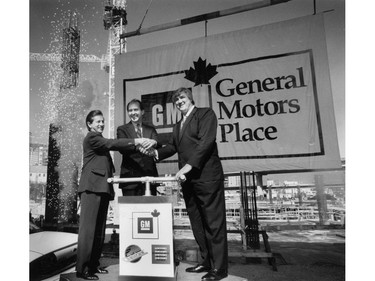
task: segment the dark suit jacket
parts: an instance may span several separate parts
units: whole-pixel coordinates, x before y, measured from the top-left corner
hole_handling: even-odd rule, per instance
[[[122,140],[108,139],[104,138],[101,133],[92,132],[88,132],[83,142],[83,164],[78,191],[79,194],[86,191],[97,193],[102,193],[109,194],[112,200],[114,197],[114,192],[113,185],[108,183],[107,179],[113,176],[115,169],[109,151],[113,150],[117,151],[121,149],[135,149],[134,139],[120,139]]]
[[[153,176],[157,178],[158,174],[155,162],[153,158],[154,157],[146,156],[135,149],[131,151],[127,150],[122,150],[118,151],[122,154],[122,161],[121,166],[120,177],[132,177]],[[132,139],[137,138],[134,125],[130,122],[117,128],[117,138],[120,139],[125,138]],[[142,126],[143,137],[153,139],[158,141],[157,133],[154,127],[148,125],[143,123]],[[134,183],[121,183],[119,188],[124,188],[134,186]]]
[[[177,152],[178,154],[178,162],[180,170],[187,162],[194,168],[189,172],[188,177],[193,182],[202,182],[206,181],[219,180],[223,179],[223,171],[219,156],[216,142],[217,120],[215,113],[211,108],[199,108],[195,107],[184,123],[181,133],[180,130],[180,125],[181,121],[176,124],[173,129],[172,137],[166,146],[158,149],[159,160],[161,160],[171,156]]]

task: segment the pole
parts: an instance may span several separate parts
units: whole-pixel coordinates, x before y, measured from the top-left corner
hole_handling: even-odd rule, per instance
[[[318,206],[319,218],[319,224],[324,226],[327,222],[327,203],[325,195],[324,188],[323,176],[321,175],[315,175],[316,195],[317,202]]]
[[[272,192],[272,185],[268,186],[269,201],[270,204],[273,204],[273,200],[272,195],[273,197]]]
[[[314,15],[316,15],[316,0],[313,0],[314,6]]]
[[[146,181],[145,186],[145,196],[151,196],[150,185],[150,181]]]
[[[147,176],[145,177],[125,178],[108,178],[107,181],[109,183],[119,183],[138,182],[142,182],[146,184],[145,196],[151,196],[150,185],[150,183],[159,182],[173,181],[177,181],[176,177],[151,177]]]
[[[122,34],[120,34],[120,38],[126,38],[145,34],[168,29],[185,25],[199,22],[235,14],[266,7],[282,3],[288,2],[291,0],[263,0],[257,2],[246,5],[236,7],[219,11],[208,13],[171,22],[147,28],[142,28],[144,29],[138,28],[137,30],[129,32]]]

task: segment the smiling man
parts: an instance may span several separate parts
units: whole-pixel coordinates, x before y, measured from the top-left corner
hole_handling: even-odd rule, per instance
[[[113,200],[115,195],[113,185],[106,180],[112,177],[115,170],[109,151],[127,150],[130,151],[135,150],[135,147],[142,144],[145,140],[141,138],[130,138],[118,140],[104,138],[102,134],[105,126],[105,121],[101,110],[94,110],[89,112],[86,118],[86,124],[88,132],[83,141],[83,161],[82,170],[79,183],[78,193],[80,200],[81,209],[79,223],[79,227],[76,270],[76,277],[88,280],[99,280],[97,274],[105,274],[109,272],[100,266],[100,261],[105,235],[106,223],[109,201]]]
[[[140,100],[134,99],[127,104],[127,111],[130,121],[130,122],[117,128],[117,139],[126,138],[134,139],[137,138],[144,138],[148,139],[148,146],[153,147],[157,147],[158,136],[154,127],[143,123],[144,108]],[[132,151],[126,150],[120,150],[122,158],[120,177],[128,177],[126,178],[149,176],[157,177],[158,174],[155,162],[153,158],[139,152],[139,146]],[[119,187],[122,189],[123,196],[140,196],[145,194],[145,185],[140,182],[135,182],[133,183],[120,183]],[[150,186],[152,195],[156,195],[156,184],[151,184]]]
[[[192,229],[196,241],[199,246],[202,257],[202,263],[186,269],[187,272],[196,273],[209,272],[202,277],[202,281],[213,280],[220,280],[227,277],[228,256],[226,222],[223,169],[220,160],[216,141],[217,119],[214,111],[210,108],[199,108],[195,106],[191,91],[186,88],[180,88],[172,95],[172,100],[177,108],[182,113],[183,117],[174,127],[171,139],[166,146],[153,151],[145,152],[151,154],[159,161],[178,153],[179,170],[175,177],[181,182],[182,190]]]

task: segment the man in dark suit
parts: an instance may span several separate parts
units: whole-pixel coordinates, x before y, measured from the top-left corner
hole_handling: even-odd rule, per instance
[[[191,91],[186,88],[180,88],[173,95],[172,99],[176,106],[183,116],[182,120],[175,125],[173,129],[172,137],[167,145],[154,151],[149,151],[156,159],[161,160],[171,156],[177,152],[179,168],[176,177],[181,183],[184,198],[193,233],[202,255],[202,263],[186,269],[186,271],[195,273],[208,272],[201,280],[220,280],[227,277],[228,257],[225,204],[224,187],[224,176],[216,142],[217,120],[215,113],[211,108],[195,108]]]
[[[150,146],[157,146],[158,136],[155,128],[144,123],[143,122],[144,109],[141,101],[134,99],[127,104],[127,112],[130,119],[130,122],[117,128],[117,139],[126,138],[146,138],[150,140]],[[122,150],[118,151],[122,154],[122,159],[120,177],[124,177],[128,178],[148,176],[158,177],[158,172],[153,157],[143,154],[137,149],[132,151],[126,150]],[[141,182],[133,182],[131,183],[120,183],[119,187],[122,189],[123,196],[140,196],[145,194],[145,184]],[[156,184],[151,184],[150,187],[151,191],[151,195],[157,195]]]
[[[98,110],[93,110],[86,116],[86,126],[89,131],[83,141],[83,165],[79,183],[78,194],[80,198],[81,210],[80,214],[77,255],[76,276],[87,280],[98,280],[96,273],[102,274],[109,273],[106,269],[99,267],[99,261],[101,254],[105,236],[106,221],[109,201],[114,199],[114,190],[112,184],[108,183],[107,179],[113,176],[114,166],[109,151],[113,150],[117,151],[121,149],[134,150],[137,145],[141,145],[145,140],[141,139],[125,139],[117,140],[104,138],[102,135],[104,128],[104,120],[102,112]]]

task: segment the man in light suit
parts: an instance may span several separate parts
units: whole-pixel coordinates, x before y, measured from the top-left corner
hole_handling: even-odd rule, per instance
[[[107,215],[109,201],[114,199],[114,190],[112,184],[108,183],[107,179],[113,176],[114,166],[109,151],[112,150],[134,150],[137,145],[141,145],[146,141],[140,138],[132,139],[125,139],[117,140],[104,138],[102,135],[104,128],[104,118],[101,110],[93,110],[86,116],[86,124],[88,132],[83,142],[83,165],[79,183],[78,194],[80,198],[81,210],[80,214],[77,255],[76,276],[87,280],[99,280],[97,273],[102,274],[109,273],[106,269],[99,267],[99,260],[101,256],[104,241]]]
[[[127,104],[127,112],[130,119],[130,122],[117,128],[117,139],[128,138],[146,138],[150,140],[150,146],[157,146],[158,136],[154,127],[143,123],[144,108],[140,100],[134,99]],[[153,157],[143,154],[137,149],[132,150],[134,151],[124,150],[119,151],[122,155],[122,159],[120,177],[125,177],[127,178],[148,176],[157,177],[158,173],[156,165]],[[134,182],[132,183],[120,183],[119,187],[122,189],[123,196],[141,196],[145,194],[145,185],[141,182]],[[151,191],[151,195],[157,195],[156,184],[151,184],[150,187]]]
[[[224,176],[216,142],[217,120],[215,113],[211,108],[195,108],[191,91],[186,88],[180,88],[173,95],[172,100],[183,116],[182,120],[175,125],[173,129],[172,137],[167,145],[156,150],[149,151],[158,161],[171,156],[177,152],[179,168],[176,177],[181,183],[184,198],[192,229],[196,241],[199,246],[202,257],[202,263],[185,270],[192,273],[209,272],[202,277],[202,280],[220,280],[227,277],[228,261],[228,255],[224,187]]]

